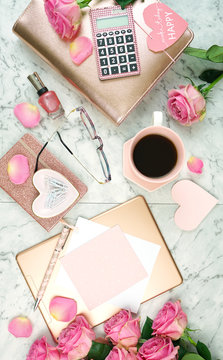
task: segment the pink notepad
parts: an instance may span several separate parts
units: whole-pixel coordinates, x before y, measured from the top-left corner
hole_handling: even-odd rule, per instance
[[[47,149],[45,148],[40,157],[39,162],[39,169],[48,168],[59,172],[68,179],[70,183],[76,188],[80,195],[78,199],[68,208],[59,215],[48,218],[41,218],[35,215],[32,210],[32,204],[34,200],[39,194],[35,187],[34,188],[32,179],[35,167],[36,158],[43,145],[33,136],[27,133],[0,159],[1,176],[0,177],[0,187],[5,191],[28,213],[43,227],[49,232],[83,196],[87,192],[87,188],[83,182],[78,178],[63,164]],[[12,183],[9,179],[7,168],[9,160],[16,154],[21,154],[27,157],[29,162],[31,176],[27,180],[24,184],[18,185]]]
[[[104,303],[107,302],[117,295],[144,279],[148,276],[146,271],[129,243],[119,226],[115,226],[89,241],[62,258],[61,261],[70,278],[89,310],[91,310]]]

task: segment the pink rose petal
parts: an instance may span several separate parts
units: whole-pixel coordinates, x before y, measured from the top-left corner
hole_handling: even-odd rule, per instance
[[[203,169],[202,169],[204,165],[202,160],[193,156],[191,156],[187,162],[188,169],[192,172],[195,173],[201,174]]]
[[[57,296],[59,297],[54,297],[51,301],[49,307],[50,313],[53,318],[59,321],[68,322],[72,320],[76,316],[77,310],[77,304],[75,300],[69,298],[61,297]]]
[[[76,38],[70,45],[70,55],[73,62],[77,65],[79,65],[84,61],[92,54],[93,50],[93,46],[91,41],[88,37],[83,36]]]
[[[16,337],[28,337],[31,335],[32,331],[32,325],[29,319],[25,317],[17,317],[12,320],[11,321],[8,326],[8,331],[13,335]]]
[[[7,171],[11,182],[15,184],[22,184],[27,180],[30,175],[30,171],[28,159],[26,156],[19,154],[17,154],[10,159],[8,163]]]
[[[24,127],[28,128],[32,128],[38,125],[40,121],[40,113],[37,107],[37,106],[31,104],[26,102],[24,102],[15,106],[14,111],[14,113],[17,118],[22,124]]]
[[[68,360],[68,354],[60,354],[60,360]]]

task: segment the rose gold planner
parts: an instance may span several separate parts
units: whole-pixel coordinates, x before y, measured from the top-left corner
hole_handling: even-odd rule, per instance
[[[69,43],[60,39],[50,24],[45,13],[43,0],[32,0],[30,4],[16,22],[13,28],[14,33],[29,46],[50,65],[60,73],[84,96],[90,101],[105,115],[119,125],[139,103],[166,71],[170,68],[193,39],[193,34],[189,28],[184,33],[177,41],[164,52],[155,53],[149,50],[146,41],[147,35],[144,30],[135,24],[136,35],[141,71],[140,75],[101,81],[98,77],[95,50],[91,56],[79,66],[74,65],[69,54]],[[79,36],[86,36],[92,39],[92,35],[89,12],[89,8],[82,9],[83,15]],[[91,5],[91,8],[105,7],[118,4],[111,0],[106,0],[100,1],[94,0]],[[141,10],[140,5],[142,1],[136,0],[133,6],[133,15],[138,21],[138,15]],[[149,0],[145,0],[150,4],[155,1]]]
[[[142,196],[137,197],[111,209],[91,219],[95,222],[110,227],[117,225],[121,227],[122,231],[129,234],[157,244],[161,246],[153,271],[142,300],[144,302],[181,284],[182,282],[182,277],[174,261],[162,235],[154,219],[146,202]],[[52,253],[59,235],[57,235],[33,247],[22,252],[17,255],[17,262],[30,289],[35,298],[40,285]],[[63,296],[72,298],[72,290],[63,288],[55,282],[60,266],[60,261],[58,261],[55,268],[39,308],[52,335],[56,339],[62,329],[66,327],[68,323],[61,322],[57,321],[51,317],[48,309],[50,301],[54,296]],[[78,313],[83,313],[91,324],[93,326],[100,324],[120,310],[111,304],[104,304],[94,309],[94,312],[84,311],[81,307],[81,301],[76,298],[77,303]]]

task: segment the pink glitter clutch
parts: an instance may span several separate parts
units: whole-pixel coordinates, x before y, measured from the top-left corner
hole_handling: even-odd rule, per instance
[[[87,191],[86,185],[79,180],[76,176],[53,155],[45,148],[39,160],[39,169],[46,168],[54,170],[59,172],[68,179],[70,183],[76,188],[79,193],[79,196],[75,202],[67,209],[58,215],[50,218],[41,218],[35,215],[32,210],[32,204],[34,200],[39,194],[34,186],[32,180],[37,156],[43,145],[33,136],[29,134],[25,134],[0,160],[1,175],[0,180],[0,187],[8,193],[12,198],[46,230],[50,231],[61,219],[84,195]],[[9,179],[7,168],[9,160],[16,154],[21,154],[27,157],[29,162],[30,172],[31,175],[24,184],[18,185],[12,183]]]

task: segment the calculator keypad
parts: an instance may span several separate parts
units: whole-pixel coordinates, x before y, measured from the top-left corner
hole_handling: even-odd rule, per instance
[[[119,73],[119,69],[118,66],[113,66],[115,67],[111,67],[111,73],[114,74],[118,74]]]
[[[126,65],[122,65],[121,67],[120,65],[121,73],[129,72],[128,71],[128,66]]]
[[[99,48],[98,52],[99,50],[99,55],[100,57],[105,56],[107,55],[106,50],[106,48]]]
[[[134,52],[135,50],[134,44],[130,44],[132,45],[127,45],[127,51],[130,52]]]
[[[117,57],[115,56],[111,57],[109,57],[110,66],[111,65],[117,64]]]
[[[136,61],[136,57],[135,54],[132,54],[128,55],[128,61],[131,62],[135,62]]]
[[[120,44],[124,43],[124,37],[122,36],[116,36],[116,44]]]
[[[119,56],[119,63],[121,64],[122,63],[126,63],[127,62],[127,58],[126,55],[121,55],[123,56]]]
[[[131,64],[129,65],[130,67],[130,71],[137,71],[137,64]]]
[[[100,47],[105,46],[105,40],[102,38],[98,39],[97,40],[97,46]]]
[[[107,45],[109,46],[110,45],[114,45],[114,37],[110,37],[106,39]]]
[[[102,68],[102,75],[106,76],[109,75],[109,68]]]
[[[125,53],[125,46],[118,46],[117,50],[118,48],[118,53],[121,54],[121,53]]]
[[[106,66],[108,65],[108,61],[107,58],[100,58],[100,63],[101,67]]]
[[[101,78],[111,78],[114,74],[114,77],[120,76],[135,75],[139,73],[139,68],[137,62],[137,57],[135,51],[133,32],[131,28],[126,30],[123,30],[106,33],[97,33],[96,35],[100,67],[101,69]]]
[[[125,39],[127,43],[129,43],[133,42],[133,35],[128,35],[124,37],[126,38]]]
[[[108,54],[111,55],[117,54],[116,53],[116,48],[114,47],[108,47]]]

